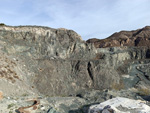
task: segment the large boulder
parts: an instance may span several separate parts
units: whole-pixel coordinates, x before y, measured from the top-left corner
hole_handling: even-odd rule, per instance
[[[150,111],[150,107],[143,102],[144,101],[139,100],[135,100],[121,97],[118,97],[111,99],[101,103],[97,105],[94,105],[89,108],[89,112],[87,113],[149,113]]]

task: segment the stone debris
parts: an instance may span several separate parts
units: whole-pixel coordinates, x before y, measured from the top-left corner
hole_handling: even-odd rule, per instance
[[[89,111],[88,113],[150,113],[150,106],[146,105],[143,101],[139,100],[135,100],[122,97],[118,97],[111,99],[101,103],[97,105],[90,106]]]

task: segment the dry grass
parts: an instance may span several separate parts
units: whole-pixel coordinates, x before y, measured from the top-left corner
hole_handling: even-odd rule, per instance
[[[0,59],[0,61],[6,62],[6,64],[5,65],[1,64],[0,67],[0,78],[4,78],[11,81],[13,84],[16,80],[17,78],[19,81],[19,76],[17,74],[14,69],[15,63],[12,62],[14,61],[10,61],[6,58],[4,59]]]
[[[8,80],[12,82],[13,83],[15,83],[17,79],[20,80],[18,75],[17,74],[15,70],[16,64],[13,60],[8,59],[6,56],[1,54],[0,57],[0,63],[1,61],[0,66],[0,78],[3,78]]]
[[[150,89],[146,88],[142,88],[138,89],[139,96],[140,95],[141,95],[145,96],[150,95]]]
[[[105,58],[105,54],[101,53],[97,53],[95,59],[96,60],[100,59],[104,59]]]
[[[112,84],[111,88],[115,90],[120,90],[125,88],[123,87],[125,87],[123,82],[118,83],[120,84],[114,83]]]
[[[4,93],[0,92],[0,101],[3,97],[3,94]]]
[[[15,79],[19,79],[19,77],[15,71],[10,69],[11,68],[4,68],[7,70],[1,70],[0,68],[0,77],[2,78],[6,78],[8,80],[12,81],[13,84],[15,81]]]

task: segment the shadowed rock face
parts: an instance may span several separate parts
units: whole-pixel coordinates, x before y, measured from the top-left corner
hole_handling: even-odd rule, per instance
[[[94,43],[95,47],[98,48],[114,47],[127,46],[150,46],[150,26],[148,26],[144,27],[144,28],[132,31],[123,31],[116,33],[115,33],[109,37],[105,39],[99,40],[101,39],[91,39],[87,40],[87,43]]]
[[[0,26],[0,53],[4,54],[10,61],[12,60],[15,64],[12,69],[11,66],[7,68],[15,72],[18,79],[15,78],[15,82],[13,82],[14,85],[18,85],[21,91],[23,90],[27,91],[30,90],[31,92],[40,93],[51,96],[57,95],[64,96],[72,95],[76,95],[86,90],[97,89],[95,90],[112,89],[117,89],[134,87],[141,82],[138,86],[142,87],[141,83],[142,84],[146,84],[146,88],[150,85],[147,75],[142,75],[142,79],[138,79],[140,75],[135,74],[140,72],[135,68],[139,65],[144,65],[139,61],[143,61],[144,64],[149,62],[147,61],[150,57],[150,50],[146,42],[144,47],[140,47],[140,43],[144,44],[141,40],[136,45],[132,43],[139,38],[136,37],[142,36],[149,37],[149,27],[146,27],[141,30],[134,31],[128,32],[117,33],[108,38],[104,40],[88,40],[87,43],[81,39],[80,35],[75,32],[71,30],[63,29],[54,29],[46,27],[32,26],[21,26],[17,27],[7,26]],[[119,40],[123,40],[125,36],[128,37],[129,41],[127,45],[136,47],[121,47]],[[100,48],[102,41],[104,41],[104,48]],[[1,90],[5,93],[4,88],[0,86],[0,90]],[[10,92],[15,94],[14,90],[12,91],[10,90],[5,92]],[[113,47],[115,43],[119,47]],[[10,62],[4,61],[5,64]],[[148,38],[143,38],[144,41]],[[4,77],[0,80],[6,79]],[[113,41],[118,41],[114,43]],[[123,36],[120,34],[124,34]],[[109,45],[109,43],[113,45]],[[107,41],[110,40],[110,42]],[[125,76],[128,75],[128,77]]]

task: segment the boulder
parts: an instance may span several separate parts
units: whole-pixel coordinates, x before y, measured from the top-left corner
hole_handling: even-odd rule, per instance
[[[150,106],[146,105],[145,102],[146,101],[136,100],[131,99],[122,97],[117,97],[112,99],[111,99],[101,103],[97,105],[94,105],[89,108],[89,112],[87,113],[100,113],[98,112],[102,113],[100,112],[105,113],[149,113],[150,111]]]

